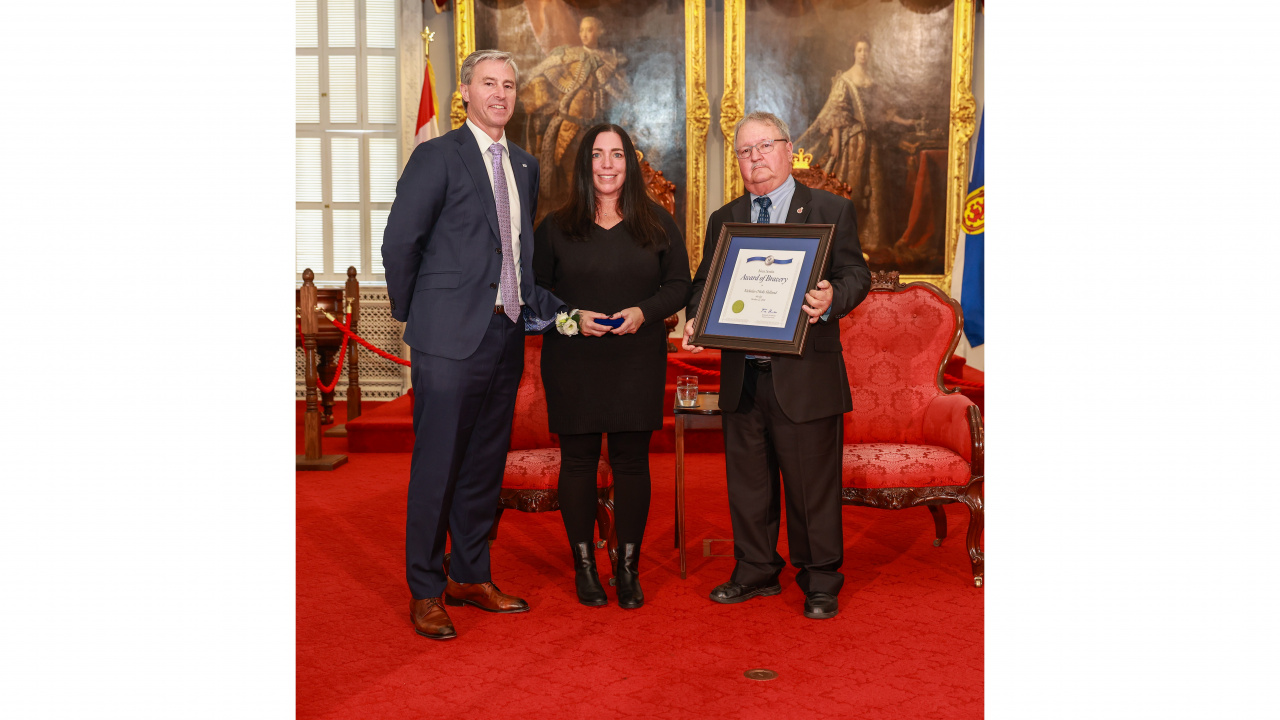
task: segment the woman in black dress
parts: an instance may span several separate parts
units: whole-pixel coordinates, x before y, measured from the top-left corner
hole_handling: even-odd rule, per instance
[[[547,216],[535,232],[534,264],[537,284],[552,290],[572,308],[581,308],[579,333],[571,336],[550,331],[544,338],[541,369],[547,397],[550,429],[560,437],[561,459],[558,488],[563,519],[574,556],[576,588],[581,603],[600,607],[607,602],[595,565],[592,525],[596,514],[596,480],[603,435],[608,435],[609,462],[613,471],[619,556],[615,573],[619,606],[638,609],[645,601],[638,580],[638,558],[650,502],[649,442],[653,431],[661,429],[666,368],[666,318],[684,306],[692,290],[687,253],[675,220],[647,195],[633,144],[625,131],[614,124],[592,126],[583,137],[576,157],[571,197],[564,206]],[[622,321],[616,328],[594,322],[604,318]]]

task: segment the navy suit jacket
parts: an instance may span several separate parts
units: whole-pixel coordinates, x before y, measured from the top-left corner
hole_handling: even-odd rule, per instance
[[[471,131],[465,126],[416,146],[398,182],[396,197],[388,218],[381,250],[393,318],[406,323],[404,341],[416,350],[451,359],[466,359],[477,350],[493,313],[501,271],[501,246],[495,200],[482,153]],[[547,290],[536,285],[532,261],[534,246],[534,217],[538,193],[539,167],[535,158],[508,140],[509,154],[521,208],[520,258],[522,300],[541,319],[550,319],[565,305]]]

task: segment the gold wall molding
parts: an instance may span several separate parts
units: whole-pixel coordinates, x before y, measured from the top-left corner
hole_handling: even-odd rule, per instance
[[[701,260],[707,199],[707,177],[706,142],[711,120],[710,104],[706,86],[706,7],[705,0],[685,0],[685,24],[686,42],[685,55],[686,89],[686,244],[691,272],[695,272]]]
[[[475,49],[475,25],[474,0],[454,0],[455,61],[455,87],[452,95],[450,112],[451,128],[456,129],[462,126],[466,119],[466,113],[461,95],[457,87],[460,83],[460,71],[465,60]]]
[[[975,28],[975,0],[956,0],[954,7],[949,152],[947,191],[947,219],[944,275],[940,276],[907,276],[903,281],[923,280],[935,284],[950,296],[956,254],[962,229],[962,215],[967,194],[969,159],[969,142],[975,130],[976,114],[976,101],[972,92],[972,82]]]
[[[720,126],[724,140],[724,155],[725,161],[723,191],[723,203],[727,203],[741,195],[744,189],[734,150],[734,126],[745,114],[745,0],[724,0],[724,84],[720,112]]]

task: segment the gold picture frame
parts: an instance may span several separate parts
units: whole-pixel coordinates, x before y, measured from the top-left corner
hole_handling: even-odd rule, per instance
[[[695,269],[701,258],[702,242],[706,219],[707,191],[706,140],[711,120],[710,103],[706,87],[706,3],[702,0],[684,0],[685,133],[684,162],[684,178],[670,177],[666,179],[683,185],[684,205],[683,220],[691,269]],[[454,9],[456,68],[460,68],[465,58],[477,49],[477,25],[476,0],[455,0]],[[460,77],[455,75],[450,115],[452,128],[460,127],[467,117],[457,88]],[[626,128],[634,136],[633,128]]]
[[[949,294],[954,270],[955,255],[961,231],[961,217],[966,192],[969,142],[976,130],[976,103],[972,93],[975,11],[975,0],[953,0],[952,7],[950,88],[945,170],[945,193],[946,205],[941,272],[903,273],[901,277],[903,283],[919,281],[930,282]],[[746,113],[747,17],[746,0],[724,0],[724,90],[720,111],[720,123],[724,138],[724,203],[743,194],[742,180],[732,148],[734,126]],[[911,2],[900,0],[902,12],[920,12],[916,5],[929,4],[923,0]],[[845,38],[851,51],[857,36]],[[841,33],[844,28],[833,28],[833,32]],[[886,266],[872,269],[899,269]]]

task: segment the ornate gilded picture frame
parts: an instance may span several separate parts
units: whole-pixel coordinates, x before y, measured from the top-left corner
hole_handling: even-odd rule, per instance
[[[598,0],[590,3],[555,0],[455,0],[456,67],[477,48],[494,48],[512,52],[520,69],[517,109],[507,128],[509,138],[539,159],[542,176],[536,221],[558,207],[567,198],[576,143],[589,126],[608,121],[624,127],[650,167],[675,185],[673,214],[690,248],[701,245],[706,203],[705,146],[711,111],[706,91],[704,0],[670,0],[640,3],[633,0]],[[465,118],[456,78],[450,118],[455,129]]]
[[[900,272],[903,282],[927,281],[949,293],[966,187],[969,140],[976,128],[972,80],[975,0],[811,0],[802,3],[780,0],[725,0],[725,78],[720,122],[725,139],[724,202],[744,192],[732,146],[734,125],[747,111],[767,110],[787,121],[797,155],[818,167],[856,203],[860,242],[871,270]]]

